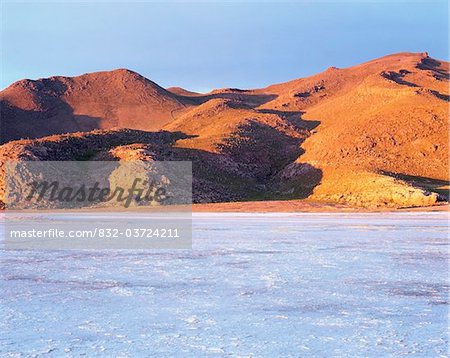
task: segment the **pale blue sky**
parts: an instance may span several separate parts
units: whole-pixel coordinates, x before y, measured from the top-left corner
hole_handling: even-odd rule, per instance
[[[78,2],[28,3],[10,2],[2,3],[2,88],[19,79],[64,75],[71,76],[94,71],[128,68],[138,72],[165,87],[177,85],[191,90],[204,91],[221,87],[255,88],[313,74],[331,66],[346,67],[391,53],[407,51],[418,52],[428,51],[432,57],[448,60],[448,1],[400,2],[383,1],[311,2],[205,2],[190,3],[186,2],[84,3]]]

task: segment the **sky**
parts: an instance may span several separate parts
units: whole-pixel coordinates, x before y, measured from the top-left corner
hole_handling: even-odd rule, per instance
[[[347,67],[395,52],[429,52],[431,57],[449,61],[448,32],[448,1],[328,1],[260,2],[254,1],[204,2],[74,2],[17,2],[1,0],[1,89],[22,78],[34,79],[56,75],[72,76],[90,72],[123,68],[134,70],[164,87],[177,86],[201,92],[223,87],[256,88],[314,74],[331,66]]]

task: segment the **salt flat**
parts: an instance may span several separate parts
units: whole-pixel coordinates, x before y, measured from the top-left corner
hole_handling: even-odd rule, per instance
[[[194,214],[193,250],[110,251],[0,251],[0,355],[7,357],[39,355],[54,356],[193,356],[248,356],[263,357],[312,356],[369,357],[410,355],[426,357],[447,356],[448,336],[448,213],[414,213],[341,214]]]

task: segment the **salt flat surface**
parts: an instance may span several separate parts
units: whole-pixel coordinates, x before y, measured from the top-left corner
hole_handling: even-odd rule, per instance
[[[215,356],[268,357],[310,356],[323,357],[387,356],[446,357],[448,340],[448,213],[443,213],[383,214],[196,214],[194,221],[194,250],[151,251],[0,251],[0,355],[5,357],[26,356],[163,356],[192,357]]]

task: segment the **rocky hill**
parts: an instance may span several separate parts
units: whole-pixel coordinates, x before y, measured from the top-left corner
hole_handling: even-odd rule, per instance
[[[16,139],[29,138],[38,138],[48,135],[99,129],[128,128],[152,131],[161,129],[162,126],[172,120],[177,111],[182,111],[186,106],[177,96],[159,86],[153,82],[132,71],[123,69],[113,71],[92,73],[74,77],[64,77],[60,76],[36,80],[22,80],[13,84],[0,93],[1,123],[1,129],[0,141],[4,142]]]
[[[194,199],[198,202],[277,199],[300,199],[347,204],[362,207],[402,207],[432,205],[439,200],[448,200],[449,159],[448,155],[449,63],[430,58],[427,53],[400,53],[344,69],[332,68],[313,76],[255,90],[223,89],[201,94],[178,88],[164,89],[134,72],[123,70],[94,73],[72,78],[56,77],[34,81],[26,80],[17,82],[0,93],[2,141],[7,143],[0,147],[1,161],[17,158],[21,160],[52,160],[52,150],[73,153],[65,159],[135,158],[137,153],[150,153],[155,160],[192,160],[194,173]],[[78,132],[33,140],[9,141],[18,138],[36,138],[66,132]],[[160,136],[167,136],[172,139],[161,144]],[[137,130],[115,130],[118,128],[131,128]],[[104,130],[83,133],[95,129]]]

